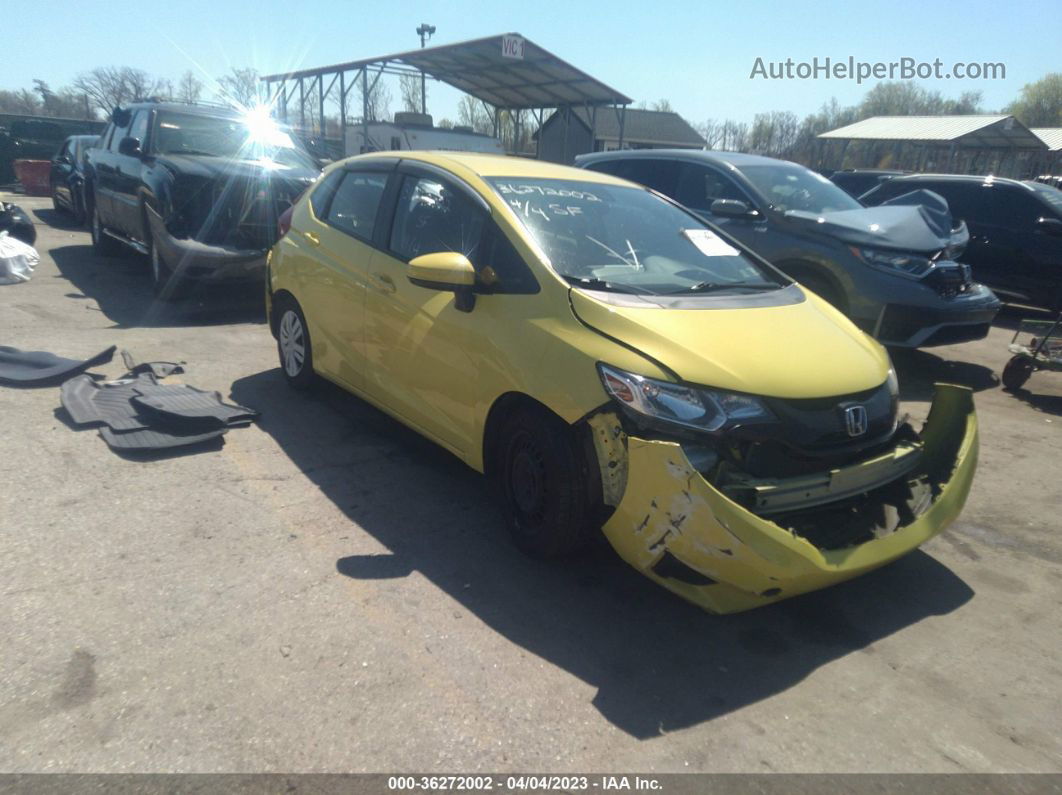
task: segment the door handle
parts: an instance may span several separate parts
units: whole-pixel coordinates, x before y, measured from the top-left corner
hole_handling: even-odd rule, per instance
[[[393,293],[397,290],[393,280],[388,274],[376,273],[371,275],[370,279],[381,292],[389,293]]]
[[[320,239],[315,233],[311,232],[303,232],[303,236],[308,242],[314,246],[320,246]]]

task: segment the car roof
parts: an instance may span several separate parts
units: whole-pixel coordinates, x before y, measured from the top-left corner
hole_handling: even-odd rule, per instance
[[[648,149],[644,150],[629,150],[582,155],[577,158],[579,164],[609,160],[630,159],[648,159],[661,158],[703,162],[719,165],[727,165],[739,168],[742,166],[783,164],[804,167],[792,162],[760,155],[723,151],[680,149]]]
[[[912,174],[894,177],[889,184],[894,182],[898,184],[929,180],[941,182],[970,183],[982,184],[986,183],[999,183],[1017,186],[1028,187],[1023,182],[1010,178],[980,175],[945,174],[927,173],[923,174]]]
[[[436,151],[401,150],[367,154],[352,159],[396,159],[421,161],[452,171],[463,169],[470,171],[482,178],[501,177],[517,177],[567,180],[629,186],[633,183],[610,175],[544,161],[515,156],[442,150]]]
[[[122,110],[132,110],[151,109],[166,110],[197,115],[230,118],[240,117],[240,111],[231,107],[200,104],[189,104],[174,102],[165,102],[145,101],[132,103],[122,106]]]

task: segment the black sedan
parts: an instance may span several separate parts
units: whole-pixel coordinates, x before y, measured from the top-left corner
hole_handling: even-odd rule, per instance
[[[86,219],[84,186],[85,182],[85,151],[99,143],[99,135],[75,135],[67,138],[51,161],[50,180],[51,193],[55,209],[69,211],[80,226]]]

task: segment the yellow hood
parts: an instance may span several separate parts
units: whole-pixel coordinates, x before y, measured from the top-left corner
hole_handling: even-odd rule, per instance
[[[737,308],[693,309],[664,308],[647,303],[643,307],[618,294],[616,304],[604,302],[578,289],[570,290],[572,309],[584,324],[655,359],[679,375],[683,381],[705,386],[779,398],[815,398],[849,394],[878,386],[886,380],[890,361],[884,349],[823,300],[805,291],[806,300],[786,305]]]

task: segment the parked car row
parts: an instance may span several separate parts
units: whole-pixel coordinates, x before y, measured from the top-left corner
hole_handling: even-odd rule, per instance
[[[265,277],[267,314],[285,380],[301,390],[323,377],[372,403],[494,480],[513,541],[526,553],[547,558],[574,553],[601,530],[621,557],[653,580],[710,611],[744,610],[851,578],[903,555],[950,525],[965,503],[976,465],[978,432],[970,390],[939,384],[927,422],[917,429],[899,415],[898,382],[883,344],[907,348],[977,339],[986,335],[1001,301],[973,275],[964,253],[980,221],[919,175],[877,175],[865,204],[822,176],[795,164],[749,155],[654,149],[581,156],[575,168],[487,154],[407,151],[366,154],[330,165],[319,177],[315,161],[280,126],[219,109],[144,103],[117,110],[98,144],[85,157],[83,201],[98,252],[123,243],[149,256],[157,295],[166,298],[192,279],[217,282]],[[1053,206],[1052,188],[1017,184],[1045,206]],[[1054,224],[1037,220],[1038,234],[1052,240]]]

